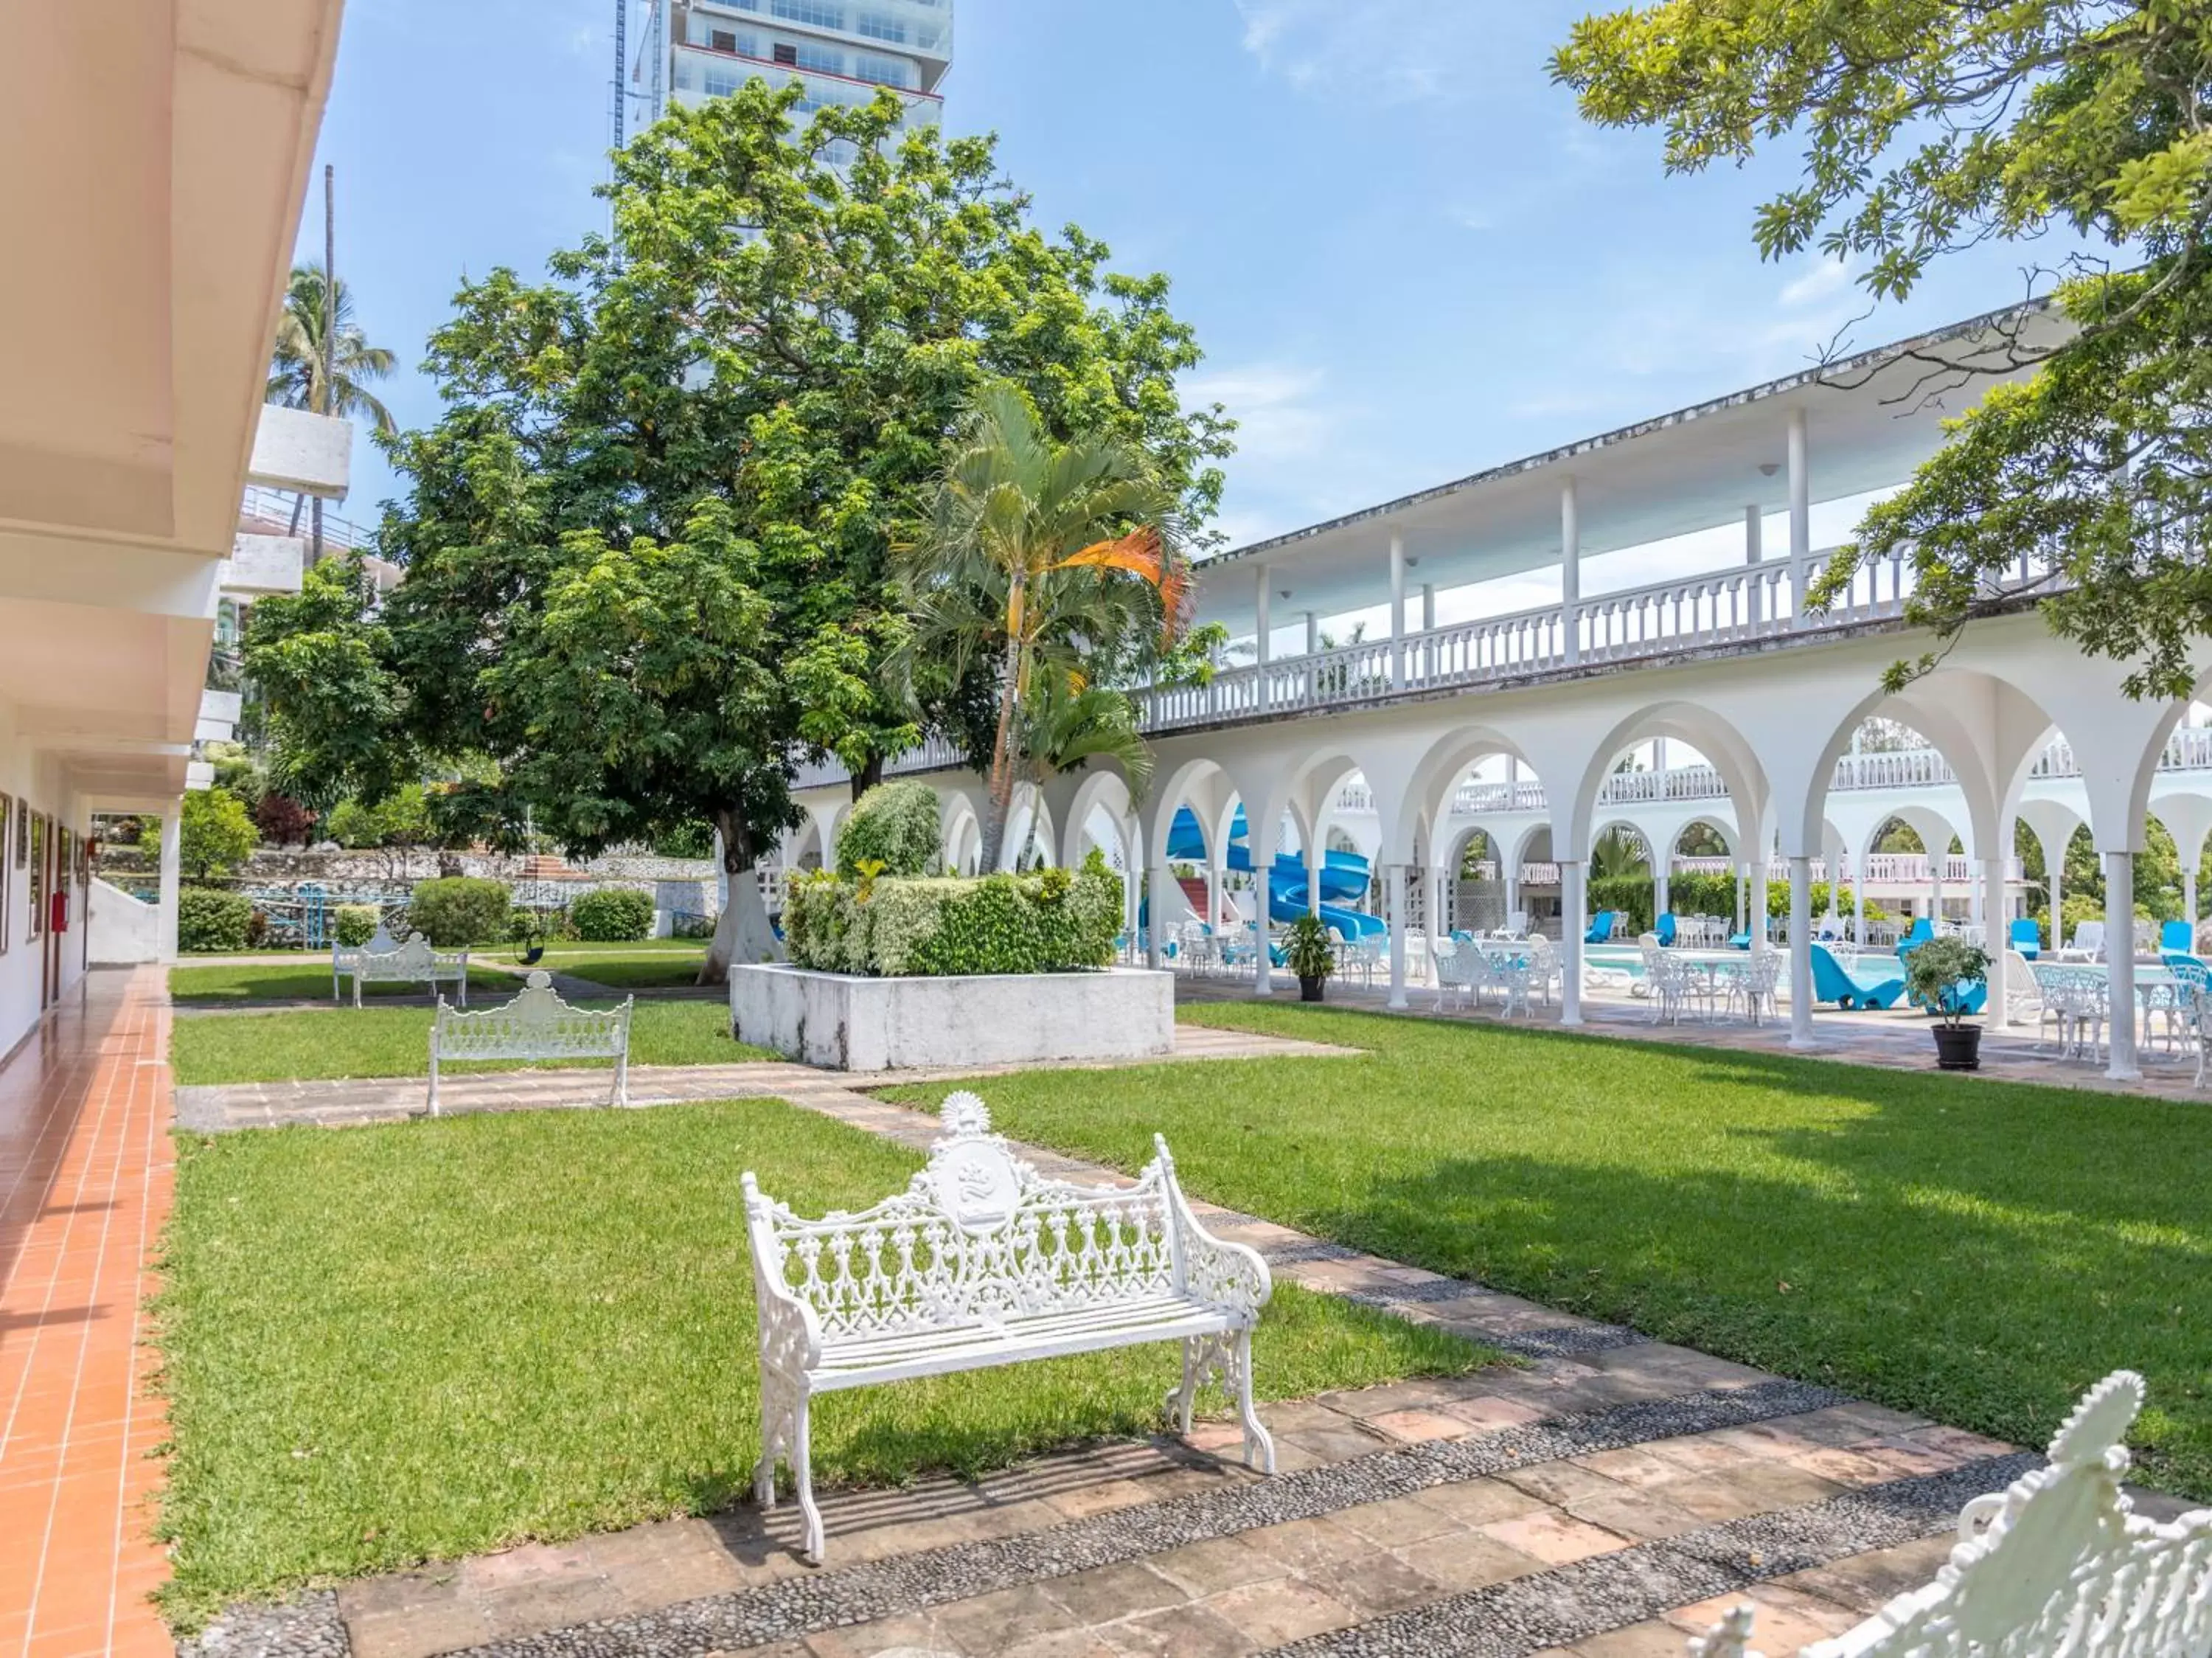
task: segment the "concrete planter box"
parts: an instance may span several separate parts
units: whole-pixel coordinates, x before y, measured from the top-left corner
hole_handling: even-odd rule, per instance
[[[853,1071],[1157,1057],[1173,1046],[1174,997],[1171,973],[1121,967],[1091,972],[949,978],[872,978],[818,972],[781,964],[732,966],[728,977],[733,1035],[810,1065]]]

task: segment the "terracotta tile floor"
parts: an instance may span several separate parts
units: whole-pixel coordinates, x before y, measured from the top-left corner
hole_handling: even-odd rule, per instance
[[[173,1644],[147,1597],[166,1577],[165,1558],[147,1536],[160,1466],[149,1455],[165,1436],[161,1408],[145,1386],[153,1356],[143,1344],[149,1259],[173,1195],[166,999],[159,968],[90,973],[0,1070],[0,1658],[65,1658],[65,1655],[168,1653]]]

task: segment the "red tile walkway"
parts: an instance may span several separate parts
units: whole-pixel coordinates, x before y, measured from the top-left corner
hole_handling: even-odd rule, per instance
[[[173,1644],[147,1597],[166,1577],[165,1558],[148,1536],[160,1466],[149,1455],[166,1434],[161,1406],[146,1386],[154,1356],[144,1342],[151,1255],[172,1200],[171,1086],[166,1058],[168,1016],[161,969],[90,973],[0,1070],[0,1658],[68,1658],[69,1654],[168,1654]]]

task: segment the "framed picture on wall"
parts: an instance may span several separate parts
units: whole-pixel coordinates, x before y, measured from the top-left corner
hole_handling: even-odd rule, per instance
[[[44,936],[45,910],[47,895],[46,820],[41,814],[29,813],[29,913],[27,918],[27,937],[33,940]]]
[[[30,853],[30,820],[33,816],[26,802],[20,802],[16,816],[15,845],[15,866],[20,870],[28,866]]]
[[[8,871],[6,851],[11,843],[9,837],[15,833],[21,812],[21,803],[11,796],[0,793],[0,954],[5,954],[12,942],[12,896],[14,886]]]

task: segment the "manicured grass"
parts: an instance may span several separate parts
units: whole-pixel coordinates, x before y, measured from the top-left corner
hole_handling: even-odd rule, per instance
[[[2118,1365],[2148,1377],[2150,1405],[2133,1433],[2140,1477],[2197,1498],[2212,1498],[2212,1123],[2205,1106],[1771,1057],[1288,1006],[1218,1004],[1183,1010],[1196,1023],[1322,1039],[1369,1050],[1364,1058],[1229,1062],[995,1077],[975,1085],[1008,1133],[1129,1169],[1144,1161],[1154,1131],[1169,1137],[1186,1189],[1222,1204],[1431,1269],[1473,1277],[1541,1301],[2039,1448],[2082,1389]]]
[[[225,962],[170,968],[169,984],[172,1000],[185,1004],[304,998],[330,999],[333,988],[329,956],[302,956],[298,965]],[[513,990],[520,983],[512,974],[471,963],[468,972],[471,991]],[[371,983],[363,986],[363,996],[426,994],[423,984]],[[341,981],[341,993],[349,1007],[353,984],[349,978]],[[441,987],[450,997],[452,986]]]
[[[490,1114],[341,1131],[302,1128],[184,1137],[158,1311],[173,1437],[162,1525],[175,1544],[171,1613],[189,1624],[232,1597],[274,1594],[295,1584],[726,1506],[747,1494],[757,1442],[755,1326],[738,1179],[745,1168],[803,1212],[863,1206],[902,1188],[920,1160],[886,1142],[778,1102],[740,1101],[636,1112]],[[1180,1359],[1173,1346],[1154,1346],[831,1395],[818,1405],[812,1436],[817,1482],[896,1482],[928,1469],[978,1472],[1071,1441],[1158,1429]],[[1347,1303],[1279,1287],[1255,1344],[1258,1385],[1275,1399],[1413,1374],[1458,1373],[1492,1356],[1451,1338]]]
[[[177,1017],[173,1025],[172,1055],[177,1083],[187,1085],[269,1081],[425,1076],[433,1009],[388,1007],[353,1009],[349,1005],[336,1009]],[[729,1064],[776,1058],[776,1054],[731,1039],[727,1007],[715,1000],[638,1002],[631,1022],[631,1060],[635,1064],[683,1065]],[[452,1066],[453,1073],[517,1067],[487,1064]],[[578,1005],[598,1008],[617,1005],[604,1000],[586,1000]],[[607,1062],[595,1059],[568,1063],[604,1069]]]
[[[541,966],[612,988],[647,989],[694,984],[706,953],[695,945],[685,951],[646,950],[633,945],[580,948],[558,953],[549,950]]]

